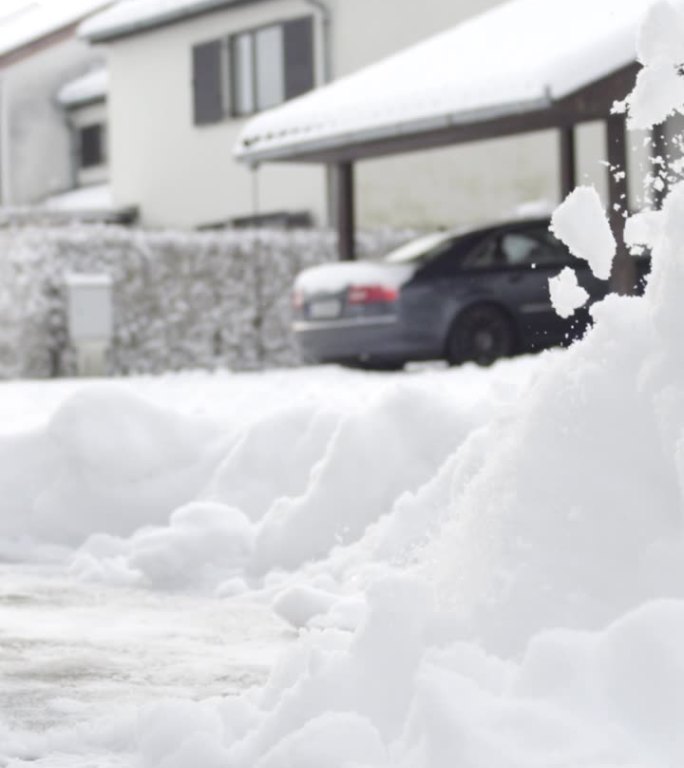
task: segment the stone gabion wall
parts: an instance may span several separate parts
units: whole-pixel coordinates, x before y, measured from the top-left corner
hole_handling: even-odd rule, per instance
[[[329,231],[230,231],[210,233],[154,232],[113,226],[75,225],[60,227],[17,227],[0,230],[0,378],[67,376],[75,372],[73,351],[68,343],[65,277],[67,273],[107,273],[113,280],[115,331],[109,360],[110,374],[155,373],[187,369],[227,367],[236,370],[295,365],[300,359],[290,331],[290,296],[293,279],[302,268],[336,259],[336,238]],[[360,256],[375,258],[406,239],[409,233],[379,232],[359,236]]]

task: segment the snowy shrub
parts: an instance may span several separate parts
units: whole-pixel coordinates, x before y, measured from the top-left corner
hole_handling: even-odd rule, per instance
[[[208,233],[153,232],[110,226],[75,225],[60,227],[13,226],[0,232],[0,377],[8,378],[74,374],[74,355],[68,345],[65,278],[67,272],[102,272],[111,275],[114,287],[115,332],[109,361],[111,374],[123,374],[225,366],[235,369],[298,364],[299,356],[290,331],[290,289],[296,274],[303,268],[337,258],[335,234],[327,231],[235,231]],[[406,234],[387,232],[361,235],[359,243],[361,256],[376,257],[406,238]]]

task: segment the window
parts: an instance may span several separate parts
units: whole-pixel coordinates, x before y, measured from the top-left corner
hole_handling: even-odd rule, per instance
[[[79,129],[79,151],[80,167],[84,169],[99,166],[105,163],[106,158],[105,145],[105,130],[103,124],[93,124]]]
[[[245,32],[231,38],[232,88],[232,113],[239,116],[251,114],[277,105],[311,90],[314,85],[313,30],[311,18],[302,18]]]
[[[508,266],[529,266],[533,264],[537,266],[558,265],[568,261],[568,252],[561,243],[545,230],[538,231],[516,232],[504,234],[501,240],[501,248],[504,258],[504,263]]]
[[[218,39],[195,45],[192,50],[194,124],[205,125],[220,122],[229,114],[244,116],[272,107],[312,89],[314,85],[313,25],[310,16],[243,32],[226,39]]]

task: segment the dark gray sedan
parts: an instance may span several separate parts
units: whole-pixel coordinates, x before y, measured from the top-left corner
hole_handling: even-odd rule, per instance
[[[568,265],[574,269],[591,302],[605,296],[607,283],[594,278],[586,262],[575,258],[549,231],[548,218],[510,222],[462,233],[439,233],[421,238],[389,254],[383,261],[329,264],[304,271],[296,280],[294,298],[294,331],[306,359],[315,362],[334,362],[380,368],[398,367],[409,361],[445,359],[452,365],[470,360],[485,366],[499,358],[569,342],[584,332],[590,320],[587,309],[580,309],[567,321],[557,315],[550,302],[548,281]]]

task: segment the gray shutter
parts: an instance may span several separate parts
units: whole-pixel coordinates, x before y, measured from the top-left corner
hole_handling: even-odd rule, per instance
[[[194,124],[200,125],[218,122],[224,117],[223,74],[223,40],[216,40],[194,46],[192,51],[193,57],[193,86],[194,108]]]
[[[285,75],[285,98],[290,99],[300,95],[314,88],[314,61],[313,38],[313,26],[311,16],[287,22],[283,25],[284,41]]]

